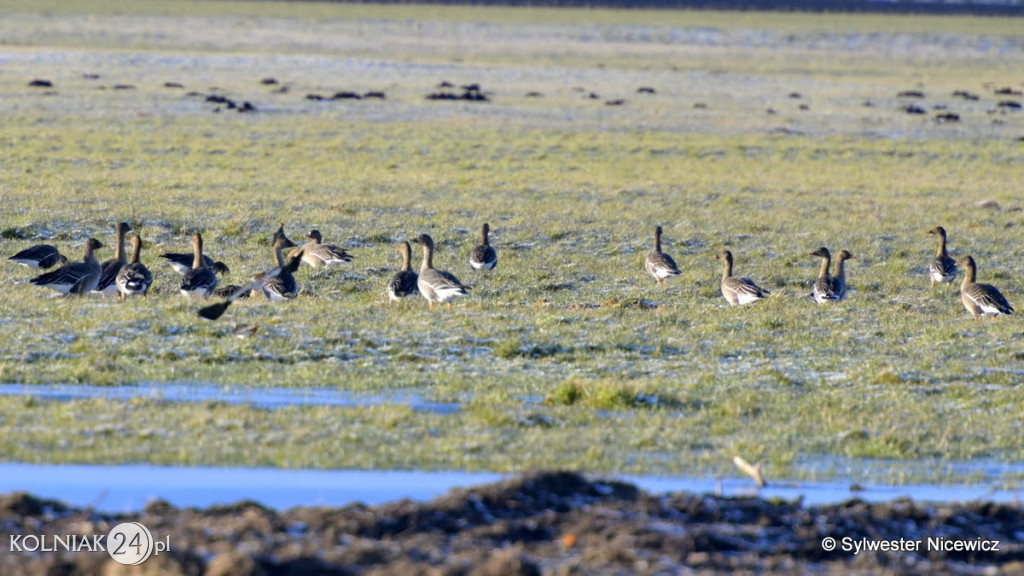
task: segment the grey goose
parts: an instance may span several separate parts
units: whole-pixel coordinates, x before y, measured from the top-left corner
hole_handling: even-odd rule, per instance
[[[674,276],[679,276],[680,272],[675,262],[672,257],[662,251],[661,246],[662,226],[655,227],[654,246],[652,250],[646,255],[645,262],[645,268],[649,274],[651,274],[659,284],[668,278]]]
[[[89,238],[85,243],[82,262],[71,262],[53,271],[38,276],[30,280],[32,284],[52,289],[64,295],[83,295],[95,289],[98,284],[103,269],[93,253],[104,245],[94,238]]]
[[[725,260],[721,285],[721,291],[724,298],[732,305],[739,305],[752,303],[764,298],[771,292],[762,288],[749,278],[733,276],[733,255],[729,250],[725,250],[720,255],[716,254],[713,258]]]
[[[426,299],[431,306],[436,302],[443,303],[468,294],[467,289],[454,275],[447,271],[435,269],[433,263],[434,242],[428,234],[422,234],[413,241],[423,246],[423,259],[417,281],[417,286],[421,295]]]
[[[142,248],[142,240],[138,235],[134,235],[131,240],[133,250],[131,260],[121,268],[115,280],[115,284],[119,293],[119,299],[137,295],[148,296],[148,290],[152,283],[152,275],[148,269],[140,260]]]
[[[956,261],[947,254],[947,232],[942,226],[938,226],[929,231],[929,234],[937,235],[939,238],[939,245],[935,259],[929,264],[929,275],[931,282],[931,287],[934,287],[937,282],[942,283],[952,283],[955,279],[957,272],[957,268]]]
[[[489,223],[483,223],[481,230],[481,244],[472,249],[469,255],[469,264],[472,270],[478,271],[495,269],[497,262],[496,250],[489,244],[489,234],[490,230]]]
[[[982,316],[990,316],[994,317],[1003,314],[1009,315],[1013,313],[1014,309],[1000,291],[992,285],[976,282],[976,264],[971,256],[966,256],[958,263],[965,267],[965,275],[961,285],[961,299],[964,306],[973,316],[975,322]]]
[[[420,295],[418,287],[418,276],[411,266],[411,248],[408,242],[404,241],[398,245],[398,252],[402,255],[403,261],[401,270],[395,273],[388,283],[387,290],[389,301],[399,301],[405,298],[416,297]]]

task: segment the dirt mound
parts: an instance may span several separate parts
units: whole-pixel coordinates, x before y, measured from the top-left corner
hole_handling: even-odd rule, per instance
[[[533,473],[513,480],[450,493],[431,502],[417,503],[406,500],[375,507],[352,505],[341,508],[297,508],[281,512],[247,501],[201,509],[177,509],[166,502],[154,501],[138,514],[106,515],[19,493],[0,497],[0,531],[9,535],[105,534],[119,522],[138,521],[148,527],[156,539],[170,538],[171,549],[130,572],[100,552],[7,553],[7,541],[0,557],[0,573],[6,575],[91,574],[264,575],[287,574],[470,575],[760,573],[764,572],[850,574],[1007,574],[1024,572],[1024,546],[1016,535],[1024,532],[1021,506],[985,503],[929,504],[903,500],[877,505],[854,500],[838,505],[811,507],[792,502],[681,493],[649,495],[628,484],[588,479],[572,472]],[[902,547],[904,551],[851,551],[843,547],[883,542]],[[998,551],[965,550],[998,540]],[[827,551],[822,541],[833,537],[837,549]]]

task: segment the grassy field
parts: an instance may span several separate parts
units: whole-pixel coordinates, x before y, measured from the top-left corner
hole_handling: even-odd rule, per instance
[[[110,243],[115,222],[126,219],[143,236],[156,290],[147,301],[61,300],[26,283],[31,273],[8,262],[0,268],[0,382],[114,385],[169,382],[264,387],[318,387],[370,392],[404,389],[463,406],[454,416],[399,406],[264,409],[155,400],[50,402],[0,395],[0,459],[15,461],[511,470],[558,466],[605,473],[730,474],[733,454],[768,463],[769,477],[822,478],[856,473],[817,463],[843,458],[892,460],[885,481],[965,481],[973,474],[949,467],[952,463],[1024,461],[1019,431],[1024,421],[1024,333],[1016,316],[972,323],[954,287],[928,288],[927,267],[936,247],[927,230],[945,225],[954,257],[973,255],[985,280],[1020,304],[1024,256],[1020,241],[1024,113],[998,107],[997,87],[1024,88],[1024,43],[1017,20],[683,12],[357,6],[320,4],[168,1],[164,2],[12,2],[0,9],[0,255],[46,240],[76,256],[89,235]],[[280,221],[295,241],[311,227],[356,256],[348,268],[298,273],[305,293],[291,303],[241,302],[217,323],[201,322],[177,293],[178,277],[155,257],[163,251],[187,251],[190,230],[203,230],[209,252],[233,267],[227,281],[239,282],[273,262],[268,239]],[[436,262],[472,286],[471,296],[444,310],[419,301],[387,306],[384,285],[400,263],[395,244],[426,231],[439,243]],[[807,254],[819,246],[850,249],[848,301],[820,308],[807,297],[819,263]],[[734,310],[720,297],[716,251],[734,252],[738,269],[775,293],[767,301]],[[679,262],[683,275],[660,287],[642,269],[655,224],[665,227],[665,249]],[[465,259],[484,221],[490,222],[500,265],[490,274],[470,273]],[[426,101],[440,81],[481,84],[491,102]],[[243,115],[203,101],[211,92],[254,104],[258,112]],[[342,90],[387,92],[386,100],[310,101]],[[258,336],[243,341],[230,336],[235,321],[260,324]],[[944,110],[961,115],[958,124],[934,121]],[[51,80],[52,90],[27,86],[34,78]],[[970,90],[978,100],[954,99],[953,90]],[[897,97],[903,90],[921,90],[921,100]],[[907,115],[907,104],[919,104],[927,114]]]

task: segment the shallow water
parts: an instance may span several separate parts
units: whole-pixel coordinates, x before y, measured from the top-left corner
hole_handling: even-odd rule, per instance
[[[266,408],[276,408],[305,405],[318,406],[341,406],[360,407],[393,404],[407,405],[414,410],[447,414],[458,412],[461,408],[458,403],[425,401],[419,392],[403,390],[369,393],[358,393],[349,391],[317,388],[262,388],[206,385],[192,383],[172,384],[159,384],[105,387],[86,385],[62,384],[29,385],[15,384],[0,384],[0,395],[28,396],[55,401],[65,401],[90,398],[117,399],[121,400],[139,398],[180,402],[222,402],[230,404],[246,404]]]
[[[342,506],[356,502],[373,505],[407,498],[420,501],[432,499],[454,488],[463,488],[497,481],[509,475],[489,473],[400,471],[336,471],[239,468],[169,467],[141,465],[100,466],[0,463],[0,493],[27,491],[41,497],[58,499],[74,506],[92,506],[101,511],[123,512],[141,509],[149,500],[160,498],[177,507],[202,507],[251,499],[271,508],[284,509],[297,506]],[[1020,491],[993,490],[987,485],[966,486],[958,485],[867,486],[855,492],[845,483],[775,483],[759,491],[746,479],[647,477],[626,476],[618,478],[652,493],[683,491],[698,493],[719,493],[726,496],[756,495],[765,498],[802,499],[808,505],[837,503],[853,498],[881,502],[908,497],[918,500],[942,502],[980,500],[1015,502],[1019,500]]]

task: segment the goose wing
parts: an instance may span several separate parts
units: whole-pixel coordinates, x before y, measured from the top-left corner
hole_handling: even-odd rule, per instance
[[[649,273],[657,277],[664,278],[670,276],[679,276],[680,272],[675,261],[668,254],[655,250],[651,250],[648,254],[645,260],[645,265]]]
[[[982,309],[995,311],[1002,314],[1011,314],[1014,310],[1007,300],[998,289],[991,285],[975,283],[967,286],[964,290],[964,295]]]
[[[158,257],[167,260],[174,270],[180,274],[184,274],[191,269],[194,259],[194,254],[178,253],[164,253]],[[212,267],[215,263],[213,259],[204,254],[202,257],[203,262],[206,267]]]
[[[762,299],[771,293],[769,291],[758,286],[754,281],[749,278],[743,277],[730,277],[723,280],[723,284],[731,291],[735,293],[740,300]]]
[[[957,270],[956,264],[954,259],[948,256],[938,257],[932,261],[929,267],[930,275],[935,279],[941,281],[950,281],[956,276]]]
[[[127,263],[123,260],[111,259],[106,261],[102,264],[100,278],[98,283],[94,291],[99,292],[103,292],[116,286],[115,282],[121,270]]]
[[[58,250],[55,246],[44,244],[36,245],[21,251],[8,259],[11,261],[29,267],[36,267],[44,269],[52,267],[60,263],[67,263],[67,258],[60,254]]]
[[[323,244],[312,244],[305,247],[305,253],[314,255],[322,260],[327,265],[351,262],[353,257],[343,249],[333,245]]]
[[[213,271],[209,268],[202,268],[198,269],[191,269],[183,276],[180,289],[187,292],[200,290],[213,291],[217,284],[217,278]]]
[[[58,269],[38,276],[30,280],[30,283],[39,286],[57,287],[62,286],[73,287],[79,284],[83,279],[88,277],[96,272],[95,267],[83,262],[70,263]]]
[[[421,288],[425,287],[427,292],[431,292],[436,296],[436,300],[443,302],[449,299],[468,294],[467,289],[455,276],[448,272],[431,268],[420,272],[418,279],[418,284]],[[421,293],[425,291],[421,289]]]
[[[816,302],[821,303],[841,300],[835,290],[835,286],[830,277],[817,278],[813,286],[812,295]]]

